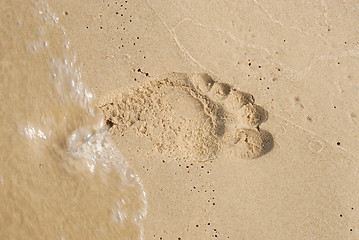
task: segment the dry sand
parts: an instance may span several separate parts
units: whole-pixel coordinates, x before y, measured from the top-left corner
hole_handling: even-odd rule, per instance
[[[77,54],[84,82],[96,94],[99,106],[103,111],[115,142],[125,158],[143,181],[148,201],[148,211],[144,226],[145,239],[271,239],[275,240],[302,239],[359,239],[359,164],[358,159],[359,119],[359,33],[356,28],[359,20],[359,6],[357,1],[260,1],[167,1],[151,0],[105,1],[49,1],[49,5],[60,15],[60,22],[67,30],[73,49]]]

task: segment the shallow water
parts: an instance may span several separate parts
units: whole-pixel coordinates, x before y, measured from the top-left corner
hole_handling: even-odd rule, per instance
[[[1,14],[0,29],[0,134],[0,239],[142,239],[142,220],[146,213],[145,193],[139,179],[132,171],[108,138],[108,130],[103,121],[103,116],[93,106],[94,97],[81,82],[81,75],[76,63],[76,58],[71,48],[64,29],[60,26],[58,17],[50,11],[46,3],[39,1],[34,2],[10,0],[2,0],[0,7]]]

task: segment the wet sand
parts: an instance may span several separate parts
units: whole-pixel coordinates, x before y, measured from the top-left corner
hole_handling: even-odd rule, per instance
[[[140,239],[143,234],[142,219],[146,212],[146,201],[141,182],[109,138],[108,129],[105,125],[103,117],[94,106],[92,94],[82,83],[81,75],[64,29],[58,22],[58,16],[43,2],[34,3],[17,1],[11,1],[1,6],[2,18],[0,29],[2,39],[0,60],[1,96],[1,138],[0,202],[0,239],[120,239]]]
[[[354,27],[358,21],[358,4],[354,1],[316,1],[292,2],[252,0],[238,3],[234,1],[122,1],[79,2],[50,0],[48,5],[59,17],[59,24],[65,28],[85,86],[94,93],[96,106],[103,111],[111,136],[122,156],[142,181],[147,200],[147,213],[143,225],[145,239],[357,239],[359,234],[358,138],[359,134],[358,32]],[[31,166],[0,171],[0,177],[22,172],[32,177]],[[1,107],[3,125],[7,127],[12,117],[10,107]],[[213,84],[199,84],[192,77],[198,73],[210,76]],[[70,227],[67,239],[75,239],[80,233]],[[5,84],[0,93],[16,92],[16,86],[10,88]],[[230,92],[240,92],[236,105],[231,101]],[[12,136],[11,127],[0,128],[5,137]],[[10,210],[8,215],[1,215],[1,225],[13,217]],[[99,219],[90,215],[88,223],[95,225]],[[7,201],[6,208],[22,202],[18,201]],[[10,144],[5,142],[2,146],[17,146],[17,138]],[[7,95],[2,95],[1,102],[8,102]],[[26,73],[35,78],[36,74],[28,69]],[[6,231],[0,229],[0,234],[9,238]],[[10,47],[2,43],[0,52]],[[137,239],[130,235],[118,239]],[[58,213],[50,211],[49,216],[56,217]],[[115,234],[104,239],[116,239]],[[14,227],[23,225],[15,221]],[[33,234],[29,229],[24,233]]]

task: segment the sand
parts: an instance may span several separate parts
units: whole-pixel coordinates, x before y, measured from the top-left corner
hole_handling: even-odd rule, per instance
[[[357,1],[201,1],[161,1],[157,0],[101,1],[50,1],[49,6],[60,16],[59,20],[66,30],[82,74],[82,81],[96,95],[96,106],[103,112],[113,140],[123,156],[142,181],[147,198],[147,215],[144,220],[144,239],[286,239],[358,239],[359,233],[359,164],[358,159],[359,119],[359,74],[358,45],[359,33],[356,29],[359,7]]]
[[[271,134],[260,130],[259,125],[266,119],[266,112],[254,103],[255,101],[252,95],[235,90],[229,85],[215,81],[210,75],[203,73],[192,74],[178,73],[172,73],[155,80],[150,81],[137,89],[107,97],[98,104],[100,109],[103,110],[107,124],[115,134],[123,134],[130,127],[136,128],[141,137],[148,137],[159,152],[170,154],[178,160],[182,157],[182,161],[207,161],[215,159],[219,151],[228,151],[228,149],[222,150],[222,144],[228,144],[233,151],[235,156],[241,158],[256,158],[270,150],[272,143]]]

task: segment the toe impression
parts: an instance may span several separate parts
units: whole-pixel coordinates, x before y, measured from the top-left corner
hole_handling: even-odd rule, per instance
[[[196,89],[204,93],[210,91],[213,86],[213,85],[215,82],[211,76],[205,73],[195,73],[190,78],[192,83]]]
[[[272,147],[273,143],[271,135],[265,131],[260,131],[253,129],[240,129],[236,132],[234,144],[236,149],[236,155],[241,158],[247,159],[251,159],[256,158],[268,152]]]
[[[259,126],[263,121],[263,118],[260,111],[258,110],[258,106],[255,104],[250,103],[245,105],[238,111],[238,118],[240,121],[242,125],[242,127],[247,128],[255,128]]]
[[[225,99],[226,99],[229,94],[231,90],[231,88],[228,84],[216,82],[213,85],[212,89],[210,90],[210,94],[213,99],[213,100],[217,101],[221,101]]]
[[[226,107],[227,108],[231,111],[233,112],[238,111],[245,105],[250,104],[254,104],[254,98],[251,94],[243,92],[241,92],[235,89],[231,89],[224,103]]]

